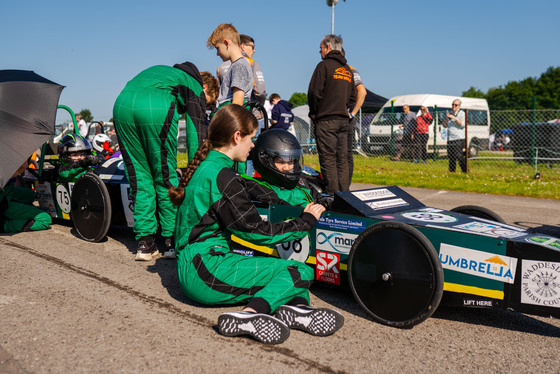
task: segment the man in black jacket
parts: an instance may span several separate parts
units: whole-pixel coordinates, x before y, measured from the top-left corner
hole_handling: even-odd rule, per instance
[[[351,100],[355,101],[355,88],[353,74],[341,52],[343,41],[339,36],[328,35],[321,41],[320,53],[323,60],[317,65],[310,82],[308,91],[309,115],[315,123],[315,137],[317,144],[321,171],[326,182],[326,192],[332,194],[338,191],[344,191],[349,189],[349,181],[347,135],[348,125],[351,118],[348,110]]]

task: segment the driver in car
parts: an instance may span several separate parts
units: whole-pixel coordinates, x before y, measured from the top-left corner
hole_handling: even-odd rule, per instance
[[[90,166],[97,166],[100,161],[96,156],[92,155],[92,147],[90,142],[79,134],[68,134],[61,139],[58,144],[58,151],[61,163],[59,170],[59,180],[62,182],[74,181],[80,176],[85,174]]]
[[[278,197],[291,205],[304,207],[311,202],[316,202],[328,208],[333,198],[329,195],[323,194],[321,188],[302,177],[303,167],[303,151],[296,137],[288,131],[281,129],[269,129],[259,135],[251,152],[254,168],[260,175],[258,181],[274,191]]]

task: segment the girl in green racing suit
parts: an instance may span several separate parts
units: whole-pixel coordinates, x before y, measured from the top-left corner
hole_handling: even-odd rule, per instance
[[[245,180],[233,170],[234,162],[245,162],[253,145],[252,139],[256,133],[258,122],[250,112],[241,106],[231,104],[218,111],[210,123],[208,137],[202,144],[182,177],[178,187],[170,187],[169,194],[172,202],[178,206],[175,233],[177,256],[178,276],[182,290],[192,300],[208,305],[247,303],[242,311],[221,314],[218,320],[219,332],[227,336],[248,335],[264,343],[273,344],[281,343],[289,336],[290,328],[296,328],[320,336],[331,335],[343,325],[343,318],[341,314],[330,309],[309,307],[309,290],[314,274],[313,269],[303,263],[267,257],[247,257],[231,251],[231,234],[258,245],[273,245],[304,237],[315,224],[325,208],[318,204],[308,204],[301,216],[287,222],[273,223],[262,219],[252,201],[257,200],[269,203],[286,204],[271,190],[252,180]]]

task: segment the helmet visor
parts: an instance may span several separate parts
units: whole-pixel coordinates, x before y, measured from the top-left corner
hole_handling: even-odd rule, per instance
[[[303,161],[303,153],[301,149],[291,151],[277,152],[271,158],[271,163],[273,167],[279,171],[284,174],[300,173],[302,169]]]

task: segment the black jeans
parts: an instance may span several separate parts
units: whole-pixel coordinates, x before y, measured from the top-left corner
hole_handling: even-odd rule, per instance
[[[467,168],[465,154],[465,139],[459,139],[457,140],[448,141],[447,146],[447,150],[449,161],[449,172],[455,172],[456,168],[456,164],[458,160],[462,172],[467,173]]]
[[[426,147],[429,137],[429,133],[418,133],[414,135],[415,145],[416,145],[415,150],[414,158],[418,160],[423,160],[424,162],[427,158],[427,152]]]
[[[335,119],[333,120],[320,120],[315,122],[315,136],[319,158],[320,168],[326,183],[326,193],[333,194],[338,191],[345,191],[349,190],[349,183],[348,178],[349,174],[348,165],[348,131],[349,119]]]

